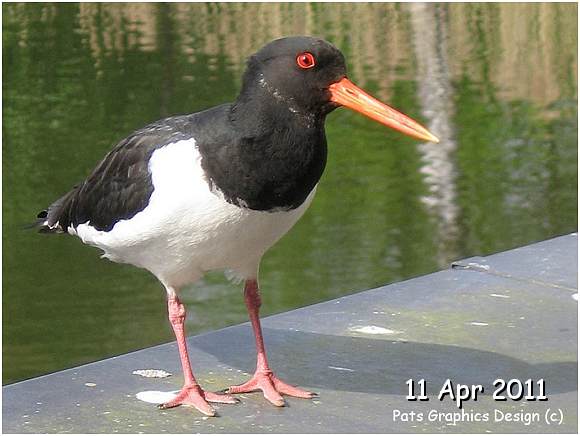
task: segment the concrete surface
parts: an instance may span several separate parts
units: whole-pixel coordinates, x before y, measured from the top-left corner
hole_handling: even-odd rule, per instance
[[[180,389],[182,379],[176,344],[167,344],[3,387],[3,433],[44,433],[69,432],[92,433],[206,433],[359,432],[378,433],[401,432],[556,432],[577,433],[577,234],[572,234],[484,258],[476,257],[457,262],[447,270],[266,318],[263,322],[266,344],[273,370],[286,381],[319,392],[318,400],[287,399],[287,408],[274,408],[258,393],[241,395],[239,405],[216,406],[220,417],[204,418],[194,409],[182,407],[163,411],[135,397],[142,391],[170,391]],[[215,391],[245,381],[254,368],[254,340],[248,323],[189,338],[188,342],[196,376],[204,387]],[[547,400],[494,401],[492,383],[497,379],[545,380]],[[448,378],[455,384],[483,386],[476,400],[465,401],[461,411],[448,396],[440,402],[436,396]],[[428,401],[407,401],[407,379],[426,380]],[[167,378],[145,378],[131,373],[139,369],[162,369],[175,374]]]

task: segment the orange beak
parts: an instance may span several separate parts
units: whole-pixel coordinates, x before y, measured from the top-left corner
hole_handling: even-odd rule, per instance
[[[438,143],[439,139],[418,123],[412,119],[383,103],[371,96],[347,79],[344,78],[328,87],[331,94],[331,101],[354,110],[370,118],[405,134],[419,139]]]

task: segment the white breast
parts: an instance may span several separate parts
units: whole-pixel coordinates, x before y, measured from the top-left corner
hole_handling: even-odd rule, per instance
[[[70,233],[76,234],[86,243],[100,248],[105,251],[103,256],[117,262],[129,263],[149,270],[166,285],[178,287],[199,279],[207,270],[230,270],[240,279],[256,277],[260,260],[265,251],[290,229],[306,210],[314,197],[315,188],[300,207],[291,211],[269,212],[256,211],[235,206],[211,191],[201,166],[201,158],[194,140],[190,139],[173,143],[155,151],[150,160],[150,168],[154,190],[147,207],[130,219],[120,221],[108,232],[96,230],[88,222],[80,225],[75,229],[69,229]]]

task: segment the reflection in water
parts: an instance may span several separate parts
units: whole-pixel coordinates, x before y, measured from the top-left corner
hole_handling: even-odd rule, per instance
[[[470,3],[448,5],[448,41],[449,53],[454,54],[450,59],[450,67],[452,74],[456,79],[465,73],[478,82],[489,80],[500,93],[501,98],[507,100],[525,99],[541,105],[546,105],[558,99],[565,93],[572,96],[576,89],[575,78],[577,74],[577,5],[541,3],[486,3],[482,4]],[[481,60],[485,60],[485,66],[482,65]]]
[[[415,118],[422,119],[443,139],[441,145],[419,144],[346,110],[336,110],[328,119],[329,162],[313,204],[298,225],[267,254],[261,267],[265,315],[433,271],[460,257],[490,253],[575,230],[577,219],[577,4],[452,4],[440,5],[365,3],[226,3],[119,3],[43,4],[3,4],[3,245],[3,333],[4,381],[12,381],[173,339],[165,315],[164,292],[153,277],[135,268],[99,260],[98,253],[71,238],[43,236],[20,230],[36,213],[84,177],[118,140],[149,122],[171,114],[188,113],[231,100],[237,92],[246,57],[272,38],[293,34],[314,34],[332,41],[345,53],[352,80]],[[191,334],[247,320],[240,290],[215,273],[183,292],[189,309],[188,328]]]
[[[424,117],[428,120],[428,128],[437,133],[441,143],[423,143],[419,145],[423,164],[420,170],[425,176],[424,181],[428,186],[429,193],[421,198],[436,217],[438,224],[438,261],[441,268],[457,255],[456,240],[460,234],[457,225],[458,211],[456,196],[454,154],[456,147],[452,122],[453,114],[453,93],[447,58],[448,53],[447,46],[447,6],[422,3],[409,4],[413,29],[413,37],[417,62],[417,80],[419,84],[418,93]]]

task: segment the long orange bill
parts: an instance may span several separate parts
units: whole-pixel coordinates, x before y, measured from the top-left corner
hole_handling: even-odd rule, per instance
[[[405,134],[419,139],[438,143],[439,139],[418,123],[412,119],[383,103],[371,96],[347,79],[344,78],[329,87],[332,101],[361,113],[368,117]]]

